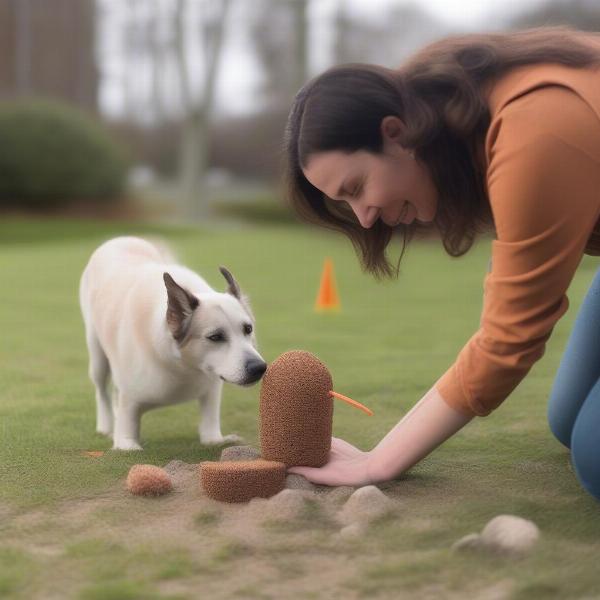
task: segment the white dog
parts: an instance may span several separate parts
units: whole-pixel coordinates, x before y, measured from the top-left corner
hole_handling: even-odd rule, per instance
[[[253,314],[236,281],[224,267],[219,268],[229,285],[226,293],[216,292],[198,275],[186,267],[177,264],[166,248],[136,237],[119,237],[102,244],[92,255],[83,273],[80,284],[80,302],[84,320],[90,360],[89,375],[96,388],[97,431],[113,437],[113,448],[123,450],[141,450],[139,435],[141,415],[147,410],[196,398],[200,404],[202,420],[198,430],[201,444],[216,444],[242,440],[236,435],[222,436],[220,425],[220,406],[223,381],[249,386],[259,380],[266,370],[266,364],[256,349]],[[114,382],[116,404],[114,411],[108,388],[109,375]]]

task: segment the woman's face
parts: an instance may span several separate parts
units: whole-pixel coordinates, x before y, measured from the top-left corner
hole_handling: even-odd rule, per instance
[[[370,228],[379,219],[392,228],[400,223],[409,224],[416,220],[425,224],[434,220],[438,202],[438,194],[430,174],[424,165],[413,158],[397,141],[403,126],[402,121],[396,117],[390,116],[382,120],[383,149],[379,155],[364,150],[348,153],[341,151],[327,151],[311,154],[303,172],[308,181],[334,201],[347,202],[364,228]]]

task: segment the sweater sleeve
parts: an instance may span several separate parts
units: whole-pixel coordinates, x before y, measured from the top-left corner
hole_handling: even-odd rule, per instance
[[[436,383],[437,390],[449,405],[463,414],[485,416],[501,404],[542,356],[554,326],[569,306],[566,292],[584,252],[585,245],[600,214],[600,122],[597,115],[578,95],[566,88],[554,86],[533,91],[514,100],[500,111],[492,121],[486,143],[488,161],[487,184],[497,237],[492,243],[491,269],[484,279],[483,305],[479,329],[468,341],[453,364]]]

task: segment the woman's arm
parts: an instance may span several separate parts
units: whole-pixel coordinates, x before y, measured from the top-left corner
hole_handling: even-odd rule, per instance
[[[434,386],[403,418],[381,441],[372,451],[365,452],[338,438],[332,438],[331,450],[327,464],[321,468],[298,466],[289,468],[288,472],[302,475],[312,482],[327,485],[342,485],[359,486],[386,481],[396,477],[419,461],[471,420],[474,416],[461,414],[447,404]]]
[[[460,413],[447,404],[434,385],[425,395],[369,453],[367,472],[372,483],[381,482],[393,479],[411,467],[472,420],[473,416]]]

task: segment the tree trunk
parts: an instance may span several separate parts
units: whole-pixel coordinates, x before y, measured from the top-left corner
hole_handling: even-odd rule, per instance
[[[307,23],[308,0],[292,0],[292,8],[294,15],[295,41],[294,57],[296,62],[295,69],[294,93],[302,87],[306,81],[308,72],[307,39],[308,32]]]
[[[197,220],[209,215],[210,201],[205,183],[208,168],[209,130],[212,114],[219,62],[223,41],[226,18],[231,0],[221,0],[212,23],[209,17],[205,15],[202,25],[205,50],[205,62],[203,92],[199,98],[194,98],[190,85],[186,58],[184,25],[186,13],[184,0],[178,0],[176,11],[176,47],[181,97],[184,114],[180,148],[180,198],[179,207],[181,216]],[[215,6],[216,0],[211,0],[211,7]]]
[[[31,79],[31,56],[32,50],[31,27],[31,20],[32,14],[30,0],[18,0],[15,7],[16,13],[16,33],[15,37],[16,43],[15,61],[16,81],[17,93],[23,95],[28,95],[32,92]]]

